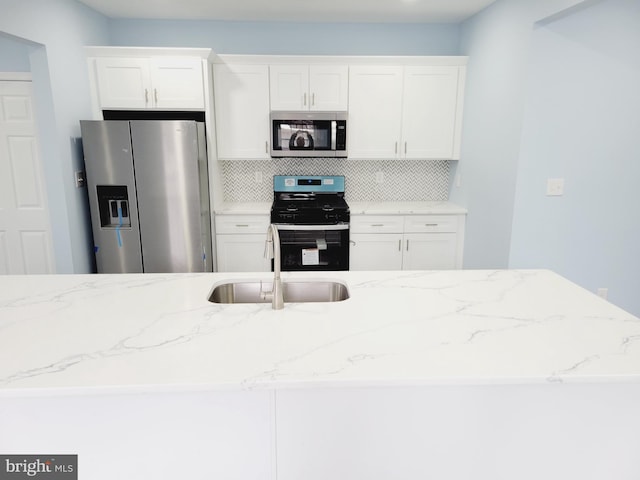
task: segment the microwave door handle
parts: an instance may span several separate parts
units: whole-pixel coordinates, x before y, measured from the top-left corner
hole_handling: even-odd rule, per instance
[[[334,151],[336,150],[337,138],[337,121],[333,120],[332,122],[331,120],[331,150]]]

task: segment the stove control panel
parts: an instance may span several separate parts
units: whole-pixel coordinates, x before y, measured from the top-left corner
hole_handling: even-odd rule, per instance
[[[332,193],[344,193],[344,176],[290,176],[276,175],[274,178],[274,192],[309,192]]]

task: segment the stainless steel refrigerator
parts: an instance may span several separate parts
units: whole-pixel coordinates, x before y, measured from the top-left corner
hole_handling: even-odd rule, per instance
[[[98,273],[151,273],[212,271],[212,249],[206,147],[203,123],[191,121],[137,120],[133,121],[81,121],[81,128],[96,261]]]

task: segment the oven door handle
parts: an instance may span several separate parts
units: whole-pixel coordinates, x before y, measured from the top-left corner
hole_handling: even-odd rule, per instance
[[[326,231],[345,230],[349,229],[349,224],[342,224],[320,225],[308,225],[286,224],[275,224],[278,230],[288,231],[292,231],[296,230],[301,231]]]

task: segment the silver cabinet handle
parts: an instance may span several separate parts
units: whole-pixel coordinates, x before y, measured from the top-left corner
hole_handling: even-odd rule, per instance
[[[405,141],[404,144],[404,153],[406,156],[407,152],[407,141]]]
[[[269,146],[268,141],[265,141],[265,153],[269,153]]]
[[[314,106],[315,106],[315,93],[312,93],[312,100],[311,105]]]
[[[409,251],[409,239],[407,239],[406,242],[406,251]]]
[[[398,152],[398,143],[396,140],[395,144],[395,148],[394,153],[397,154]]]
[[[247,224],[237,224],[234,226],[239,227],[249,227],[249,225]]]
[[[145,105],[148,104],[149,99],[148,94],[148,90],[149,89],[145,88]]]
[[[401,245],[402,241],[400,238],[398,241],[398,251],[401,251]]]
[[[371,224],[371,227],[382,227],[385,225],[383,224]]]
[[[439,225],[436,223],[428,223],[426,224],[425,225],[425,226],[430,227],[436,227]]]
[[[303,105],[306,106],[307,104],[307,93],[304,93],[303,98]]]
[[[154,88],[154,99],[156,106],[158,102],[158,98],[157,89]]]

